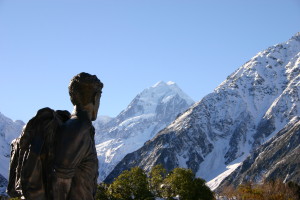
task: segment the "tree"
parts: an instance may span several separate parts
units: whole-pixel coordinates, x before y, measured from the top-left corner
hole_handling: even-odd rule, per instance
[[[149,174],[149,184],[150,190],[154,195],[154,196],[158,197],[162,197],[162,191],[161,187],[166,176],[166,169],[160,164],[161,165],[157,165],[152,168]]]
[[[97,187],[96,196],[96,200],[110,200],[111,198],[109,196],[108,189],[108,185],[104,183],[100,183]]]
[[[180,198],[189,200],[190,199],[192,200],[193,198],[193,193],[195,193],[189,190],[193,190],[192,182],[193,182],[194,175],[192,171],[190,170],[185,169],[181,168],[175,168],[171,173],[169,176],[167,176],[164,182],[165,182],[165,188],[169,188],[167,187],[168,185],[171,189],[171,194],[173,197],[178,195]]]
[[[210,189],[205,185],[205,181],[204,180],[199,178],[195,178],[195,174],[189,169],[180,168],[176,168],[165,178],[163,188],[163,196],[166,198],[171,198],[177,196],[181,199],[186,200],[210,200],[214,199],[214,196]]]
[[[116,178],[114,182],[110,185],[109,190],[109,194],[110,192],[111,196],[117,199],[124,200],[130,200],[134,199],[138,200],[153,199],[152,197],[153,197],[149,189],[147,177],[144,171],[137,167],[133,167],[130,171],[126,170]]]
[[[204,180],[200,178],[195,178],[194,180],[195,196],[196,199],[207,200],[215,199],[214,198],[214,194],[206,184],[205,180]]]

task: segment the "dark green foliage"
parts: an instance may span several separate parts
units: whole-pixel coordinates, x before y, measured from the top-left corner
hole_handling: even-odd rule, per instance
[[[145,173],[142,169],[141,169],[137,167],[133,168],[129,171],[124,171],[120,176],[116,178],[114,182],[110,185],[109,189],[109,193],[110,193],[112,197],[119,199],[125,200],[138,199],[136,200],[152,199],[152,195],[148,188],[149,188],[148,183],[147,177]]]
[[[194,194],[193,181],[194,175],[192,171],[190,170],[180,168],[176,168],[167,176],[164,182],[164,186],[167,190],[166,197],[170,197],[169,194],[172,197],[179,195],[179,197],[183,198],[184,199],[193,199]],[[171,192],[170,194],[170,190],[171,188]]]
[[[164,181],[163,192],[163,196],[166,198],[170,198],[175,196],[179,196],[181,198],[179,199],[190,200],[210,200],[214,199],[214,195],[206,185],[204,180],[199,178],[195,178],[195,176],[191,169],[187,169],[179,168],[175,168],[166,178]]]
[[[196,199],[203,200],[209,200],[214,199],[214,195],[212,191],[211,191],[209,187],[207,187],[205,183],[206,183],[205,180],[204,180],[200,178],[196,178],[194,179],[195,195]]]
[[[179,196],[181,200],[213,200],[214,196],[213,192],[205,185],[205,181],[200,178],[196,178],[192,170],[180,168],[175,168],[170,174],[166,176],[166,169],[164,169],[162,165],[156,165],[149,173],[149,177],[146,176],[145,172],[141,169],[137,167],[125,171],[118,177],[115,180],[111,185],[107,185],[103,183],[98,186],[97,194],[96,199],[99,200],[154,200],[154,197],[162,197],[168,200],[174,199],[174,197]]]
[[[155,196],[158,197],[162,197],[162,190],[161,185],[162,185],[167,173],[166,174],[166,169],[161,165],[155,165],[151,170],[149,174],[149,183],[150,189]]]
[[[108,190],[109,185],[108,187],[108,185],[104,183],[100,183],[97,187],[96,199],[99,200],[110,200],[111,198],[109,197]]]

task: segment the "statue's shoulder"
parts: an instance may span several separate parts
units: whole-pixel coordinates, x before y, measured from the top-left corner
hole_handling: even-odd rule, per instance
[[[61,126],[60,133],[62,136],[63,137],[70,137],[74,138],[83,137],[86,135],[88,134],[86,133],[91,131],[89,130],[93,128],[92,122],[87,120],[83,120],[76,118],[70,117],[72,118],[69,119]]]

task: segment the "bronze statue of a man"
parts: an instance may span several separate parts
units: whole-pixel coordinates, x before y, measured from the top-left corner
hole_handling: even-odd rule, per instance
[[[70,99],[74,106],[74,110],[70,119],[63,124],[56,135],[54,148],[53,177],[52,183],[53,199],[58,200],[90,200],[95,199],[97,185],[98,169],[98,162],[94,138],[95,130],[92,123],[97,117],[103,85],[99,79],[95,75],[91,75],[87,73],[80,73],[73,78],[70,83],[69,88]]]

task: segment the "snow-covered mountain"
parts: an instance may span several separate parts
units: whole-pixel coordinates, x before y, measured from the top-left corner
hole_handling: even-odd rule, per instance
[[[96,134],[95,138],[96,142],[96,146],[99,162],[99,180],[102,182],[115,166],[125,155],[134,151],[141,147],[148,140],[155,136],[156,133],[168,125],[182,112],[189,108],[194,102],[191,98],[186,95],[174,82],[168,82],[166,83],[161,81],[151,87],[146,89],[136,96],[126,109],[121,112],[115,119],[100,117],[94,124],[96,130]]]
[[[25,125],[24,122],[18,120],[14,121],[8,118],[1,113],[0,114],[0,195],[4,192],[6,188],[9,170],[10,152],[10,145],[11,141],[19,136],[21,132],[23,126]]]
[[[251,151],[269,139],[280,130],[295,116],[300,114],[299,88],[300,82],[300,32],[284,43],[273,46],[259,53],[232,74],[211,93],[206,96],[179,117],[170,125],[160,132],[140,149],[126,156],[115,168],[105,181],[110,181],[124,170],[135,166],[139,166],[146,170],[159,163],[163,164],[167,170],[171,170],[176,167],[183,167],[190,168],[199,176],[209,181],[222,173],[228,175],[247,157]],[[224,177],[209,183],[216,187]]]
[[[236,170],[223,180],[218,190],[225,186],[231,185],[235,187],[242,183],[249,182],[255,183],[259,183],[265,180],[269,181],[279,179],[285,182],[289,182],[291,181],[300,184],[300,167],[299,163],[300,153],[300,117],[295,117],[294,119],[272,138],[253,152],[251,154]]]

